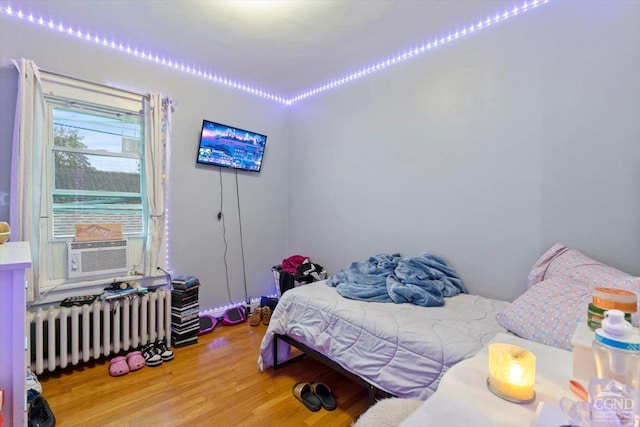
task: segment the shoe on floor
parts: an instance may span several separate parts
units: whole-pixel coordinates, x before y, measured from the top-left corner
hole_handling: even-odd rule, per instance
[[[271,311],[270,307],[266,306],[262,308],[262,320],[263,324],[267,325],[270,323],[271,315]]]
[[[134,351],[127,354],[126,359],[130,372],[135,371],[144,367],[146,363],[141,351]]]
[[[150,343],[142,347],[142,354],[144,358],[146,366],[159,366],[163,362],[161,355],[157,351],[154,343]]]
[[[311,383],[311,390],[316,397],[320,400],[322,406],[327,410],[331,411],[336,409],[337,405],[336,401],[334,397],[331,392],[330,388],[326,385],[322,383]]]
[[[250,316],[249,320],[249,324],[252,326],[257,326],[260,324],[262,317],[263,308],[262,307],[258,307],[253,310],[253,311]],[[267,308],[269,307],[264,307]]]
[[[303,403],[306,408],[314,412],[320,410],[321,406],[321,403],[317,396],[312,393],[311,386],[309,383],[300,382],[295,384],[292,390],[293,394],[299,401]]]
[[[28,413],[28,423],[24,425],[44,427],[52,427],[56,425],[56,419],[48,403],[44,397],[39,395],[29,404]]]
[[[123,355],[112,358],[109,364],[109,374],[114,377],[119,376],[126,375],[129,371],[129,367],[126,359]]]
[[[160,340],[155,343],[155,347],[157,354],[159,354],[163,362],[164,361],[170,361],[174,359],[174,354],[167,346],[164,341],[165,340]]]
[[[25,383],[25,387],[27,391],[27,402],[31,402],[36,396],[42,393],[42,387],[35,374],[31,370],[31,369],[27,367],[26,370]],[[2,402],[0,402],[0,409],[2,405]]]

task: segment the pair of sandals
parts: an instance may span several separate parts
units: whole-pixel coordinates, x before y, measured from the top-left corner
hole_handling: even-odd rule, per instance
[[[323,408],[330,411],[335,410],[337,406],[337,403],[328,386],[322,383],[315,383],[297,382],[293,388],[293,394],[299,401],[303,403],[306,408],[314,412]]]
[[[139,370],[145,366],[145,359],[140,351],[134,351],[124,356],[119,356],[115,357],[110,361],[109,366],[109,374],[114,377],[121,376],[133,371]]]

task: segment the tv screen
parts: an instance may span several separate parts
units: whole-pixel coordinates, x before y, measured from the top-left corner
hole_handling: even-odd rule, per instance
[[[209,121],[203,120],[197,157],[197,163],[232,168],[249,171],[260,172],[267,136],[237,128]]]

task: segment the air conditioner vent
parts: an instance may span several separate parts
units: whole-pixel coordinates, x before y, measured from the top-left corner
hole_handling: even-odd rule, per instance
[[[127,240],[116,240],[112,241],[67,242],[68,263],[67,278],[74,278],[119,273],[128,271],[127,262],[128,257],[127,250]]]

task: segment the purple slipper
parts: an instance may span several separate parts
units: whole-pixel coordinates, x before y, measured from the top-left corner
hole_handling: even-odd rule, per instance
[[[109,374],[112,376],[121,376],[127,374],[130,370],[125,357],[123,356],[119,356],[114,358],[110,361],[109,368]]]
[[[144,367],[145,365],[145,360],[140,351],[133,351],[126,356],[126,360],[130,371],[135,371]]]

